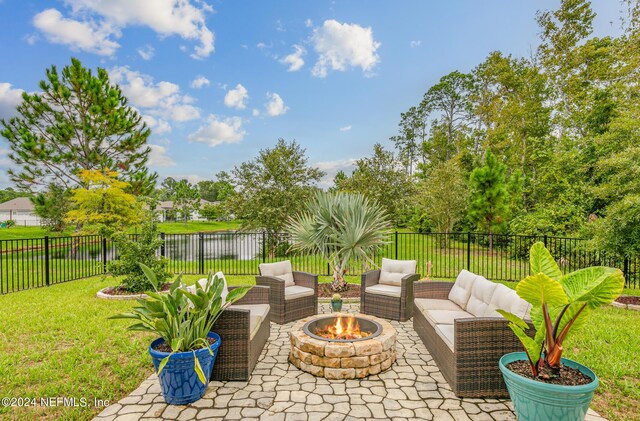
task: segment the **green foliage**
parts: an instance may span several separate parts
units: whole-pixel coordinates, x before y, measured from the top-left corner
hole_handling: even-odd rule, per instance
[[[222,215],[221,208],[220,204],[204,204],[199,211],[200,216],[204,218],[208,221],[214,221],[218,219]]]
[[[376,202],[383,207],[386,213],[394,225],[401,226],[405,224],[410,216],[410,201],[414,195],[415,189],[415,183],[405,171],[401,164],[394,156],[393,152],[385,150],[380,144],[375,144],[373,156],[369,158],[363,158],[357,161],[355,170],[351,176],[340,180],[336,186],[337,191],[352,193],[359,193]]]
[[[531,316],[536,332],[535,338],[531,338],[526,334],[527,324],[516,316],[503,310],[498,310],[509,322],[510,327],[522,342],[528,356],[533,375],[545,378],[559,375],[560,364],[563,350],[563,343],[573,328],[583,326],[592,310],[611,303],[621,294],[624,288],[624,277],[620,270],[607,267],[589,267],[564,275],[543,243],[539,242],[531,246],[530,255],[531,275],[520,281],[516,287],[517,295],[532,305]]]
[[[18,197],[29,197],[31,193],[22,191],[17,191],[14,189],[10,187],[4,189],[0,189],[0,204]]]
[[[305,203],[305,210],[289,220],[286,230],[291,236],[293,250],[321,254],[333,270],[334,281],[331,288],[335,291],[344,291],[347,287],[344,276],[351,260],[362,263],[366,266],[374,265],[372,254],[384,244],[390,228],[390,224],[384,211],[375,201],[358,194],[317,192],[315,197]]]
[[[153,288],[138,263],[143,264],[153,272],[156,280],[160,286],[164,285],[172,275],[167,269],[168,260],[156,255],[163,242],[159,236],[155,220],[150,218],[145,221],[142,225],[140,234],[131,238],[126,232],[118,232],[112,236],[119,258],[108,263],[107,271],[114,276],[124,276],[122,283],[123,288],[132,293],[138,293],[147,291]]]
[[[505,177],[506,165],[500,163],[494,155],[488,150],[483,166],[475,169],[471,174],[470,178],[471,194],[471,202],[469,208],[469,214],[473,221],[477,223],[480,228],[487,230],[490,235],[494,231],[495,227],[504,223],[508,212],[508,193],[506,188]]]
[[[237,188],[237,193],[228,198],[230,212],[242,221],[243,229],[263,229],[270,234],[282,232],[288,217],[303,209],[305,200],[312,196],[314,184],[325,174],[318,169],[307,166],[308,159],[303,148],[294,141],[288,144],[284,139],[279,139],[275,147],[261,150],[258,157],[254,160],[245,162],[233,169],[234,184]]]
[[[41,218],[41,222],[49,231],[56,232],[63,232],[67,226],[66,218],[67,214],[71,207],[71,199],[70,201],[71,192],[55,184],[51,184],[45,192],[38,193],[33,199],[35,213]]]
[[[131,312],[121,313],[109,319],[131,319],[135,323],[128,327],[130,331],[137,331],[150,332],[162,338],[171,346],[172,352],[161,361],[158,370],[159,375],[173,353],[194,351],[194,369],[202,383],[208,382],[203,373],[198,360],[195,356],[195,351],[206,347],[213,356],[207,338],[216,320],[227,307],[243,297],[251,287],[241,287],[235,288],[229,292],[223,304],[222,295],[225,281],[209,273],[206,284],[202,286],[199,282],[195,284],[195,291],[190,291],[182,283],[180,275],[174,280],[168,293],[159,293],[157,288],[159,284],[153,271],[143,264],[139,265],[156,291],[146,293],[150,298],[137,300],[138,306],[134,307]]]
[[[129,106],[119,87],[110,83],[106,69],[99,68],[95,75],[81,64],[78,59],[72,58],[71,65],[64,67],[59,74],[55,65],[46,70],[46,79],[39,83],[41,92],[24,93],[22,103],[17,108],[18,116],[7,121],[2,120],[3,129],[1,133],[8,141],[12,152],[9,156],[17,168],[8,171],[12,181],[21,188],[33,190],[54,183],[68,189],[85,185],[79,177],[80,170],[91,170],[118,169],[127,181],[142,173],[153,181],[156,175],[145,173],[145,167],[150,151],[145,145],[150,132],[135,109]]]
[[[418,197],[417,202],[419,211],[427,215],[432,224],[433,228],[436,232],[452,232],[455,225],[464,217],[468,201],[467,183],[458,164],[452,161],[448,161],[435,167],[418,185]]]
[[[338,302],[342,301],[342,298],[340,294],[336,293],[333,293],[331,301],[334,302]]]
[[[200,208],[200,196],[197,185],[192,185],[187,179],[183,179],[175,184],[171,198],[173,202],[173,209],[185,223],[191,219],[193,213],[198,211]]]
[[[608,250],[620,257],[640,255],[640,194],[628,195],[608,207],[607,215],[605,218],[596,220],[591,228],[594,235],[593,242],[594,249],[603,250]]]
[[[11,228],[15,226],[16,224],[15,220],[10,220],[12,219],[5,221],[4,223],[6,227],[7,228]]]

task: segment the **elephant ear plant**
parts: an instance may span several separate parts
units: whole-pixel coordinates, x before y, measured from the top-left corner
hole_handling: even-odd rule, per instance
[[[579,270],[563,275],[557,264],[542,242],[533,245],[530,251],[530,265],[532,274],[519,282],[515,290],[519,296],[532,305],[531,318],[536,330],[535,337],[531,338],[525,331],[528,327],[527,323],[515,315],[503,310],[498,310],[509,322],[510,327],[523,344],[528,358],[533,378],[546,379],[559,376],[564,342],[574,328],[584,325],[591,312],[599,306],[610,304],[622,293],[624,286],[624,278],[622,272],[618,269],[607,267],[591,267]]]
[[[139,305],[133,308],[131,312],[122,313],[111,317],[111,319],[131,319],[137,322],[127,328],[132,331],[151,332],[160,337],[171,346],[171,353],[161,361],[158,367],[159,376],[172,355],[181,352],[192,352],[194,356],[194,369],[200,381],[205,384],[207,380],[198,360],[195,356],[195,351],[205,348],[213,355],[208,339],[208,335],[223,310],[243,297],[251,287],[237,287],[229,292],[223,304],[222,299],[222,293],[225,286],[222,279],[209,274],[204,288],[198,281],[195,285],[195,290],[188,290],[186,286],[182,284],[181,275],[177,277],[167,293],[160,293],[157,279],[155,273],[147,266],[139,264],[155,291],[146,293],[149,298],[136,300]]]

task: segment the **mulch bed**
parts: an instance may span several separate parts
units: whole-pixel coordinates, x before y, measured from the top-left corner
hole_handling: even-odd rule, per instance
[[[107,295],[119,296],[124,295],[131,295],[140,294],[128,291],[122,286],[120,285],[121,286],[112,287],[104,290],[103,293]],[[171,283],[167,283],[162,286],[161,291],[167,291],[170,289]]]
[[[616,299],[617,302],[624,304],[640,305],[640,297],[638,296],[621,296]]]
[[[547,379],[532,376],[531,369],[528,361],[515,361],[506,365],[507,368],[513,372],[527,378],[545,383],[569,386],[585,385],[591,383],[593,379],[576,369],[562,365],[560,369],[560,375],[556,377],[551,377]]]
[[[347,284],[348,288],[347,290],[339,293],[342,298],[360,298],[360,289],[362,287],[358,284]],[[331,283],[320,283],[318,286],[318,293],[320,298],[332,298],[334,293],[331,289]]]
[[[156,351],[169,353],[174,352],[169,344],[165,342],[161,342],[161,343],[153,347]],[[207,338],[208,341],[210,345],[214,344],[217,340],[213,338]]]

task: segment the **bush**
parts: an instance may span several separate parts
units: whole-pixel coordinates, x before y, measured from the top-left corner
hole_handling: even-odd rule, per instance
[[[149,267],[154,273],[160,285],[166,283],[172,275],[167,269],[167,260],[158,256],[156,252],[163,243],[159,237],[156,222],[151,219],[142,225],[141,234],[131,239],[125,232],[116,233],[112,237],[119,254],[119,259],[109,263],[108,270],[113,276],[125,276],[122,282],[123,288],[129,292],[136,293],[152,290],[152,286],[139,265],[141,263]]]
[[[15,220],[7,220],[5,223],[6,227],[9,228],[14,227],[16,224]]]

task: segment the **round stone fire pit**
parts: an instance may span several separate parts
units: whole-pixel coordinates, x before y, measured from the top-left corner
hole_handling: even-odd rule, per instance
[[[329,379],[346,379],[363,378],[386,370],[396,361],[396,331],[389,322],[368,315],[358,314],[335,313],[330,315],[319,315],[306,318],[294,323],[290,333],[291,349],[289,361],[298,368],[311,374]]]

